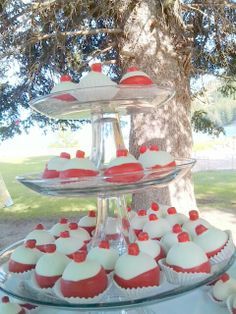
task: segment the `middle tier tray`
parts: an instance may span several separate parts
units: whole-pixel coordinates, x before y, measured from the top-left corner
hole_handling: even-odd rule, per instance
[[[145,189],[149,187],[155,188],[162,188],[179,179],[185,175],[195,164],[196,160],[192,159],[185,159],[175,159],[176,163],[176,167],[167,167],[160,169],[147,169],[143,171],[124,173],[110,177],[102,175],[102,173],[97,176],[79,178],[59,179],[60,178],[52,179],[43,179],[41,174],[31,174],[23,176],[18,176],[17,180],[27,187],[43,195],[56,196],[64,196],[75,197],[89,195],[89,196],[96,195],[109,196],[114,195],[137,192]],[[134,176],[136,178],[141,178],[138,180],[133,180]]]

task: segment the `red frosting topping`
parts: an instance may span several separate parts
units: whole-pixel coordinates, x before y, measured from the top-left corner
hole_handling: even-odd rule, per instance
[[[182,232],[182,229],[180,225],[179,224],[175,224],[172,228],[173,233],[177,233],[175,234],[180,233]]]
[[[121,149],[117,150],[117,154],[116,152],[117,157],[121,157],[129,155],[128,154],[128,150],[126,149]]]
[[[68,219],[66,218],[61,218],[59,222],[61,224],[67,224],[68,223]]]
[[[151,144],[150,149],[152,151],[158,151],[159,150],[158,145],[154,145],[156,144],[152,145]]]
[[[42,224],[38,224],[35,226],[35,230],[44,230],[45,229],[43,225]]]
[[[96,217],[96,211],[92,210],[91,209],[88,213],[88,217]]]
[[[139,69],[137,67],[133,66],[131,68],[130,66],[127,70],[127,72],[130,72],[139,71]]]
[[[70,75],[62,75],[60,79],[60,82],[71,82],[72,80]]]
[[[140,251],[138,245],[135,243],[133,243],[129,245],[128,248],[128,254],[131,255],[137,256],[138,255]]]
[[[70,159],[71,157],[69,153],[63,152],[60,154],[60,158]]]
[[[194,210],[191,210],[189,213],[189,217],[191,221],[194,221],[198,219],[199,218],[199,214],[198,211]]]
[[[159,210],[159,206],[156,202],[152,202],[151,207],[152,210],[157,211]]]
[[[201,225],[197,225],[199,226],[196,226],[195,230],[197,235],[200,235],[208,230],[205,226]]]
[[[75,252],[73,255],[73,260],[78,263],[84,262],[86,259],[87,253],[84,251],[77,251],[79,252]]]
[[[3,296],[2,299],[2,303],[9,303],[9,297],[7,296]]]
[[[227,282],[230,278],[230,277],[227,273],[223,273],[225,274],[222,274],[219,280],[224,281],[222,282]]]
[[[69,231],[64,231],[60,233],[60,237],[63,238],[69,238],[70,236]]]
[[[187,232],[183,232],[179,234],[178,235],[178,242],[182,243],[183,242],[189,242],[190,241],[189,234]]]
[[[81,150],[77,150],[76,154],[76,158],[84,158],[85,156],[85,152]]]
[[[129,205],[127,208],[127,212],[131,212],[132,209]]]
[[[32,239],[28,240],[27,240],[25,244],[26,249],[27,248],[34,249],[36,246],[36,240]]]
[[[109,241],[105,240],[102,240],[99,244],[99,248],[109,249],[110,247]]]
[[[45,252],[48,253],[54,253],[56,250],[56,245],[54,244],[49,244],[45,245]]]
[[[95,63],[91,65],[91,71],[98,72],[102,72],[102,64],[100,63]]]
[[[139,210],[138,210],[137,214],[138,212],[138,216],[145,216],[147,213],[145,209],[141,209]]]
[[[158,217],[154,214],[150,214],[149,217],[149,221],[153,221],[158,220]]]
[[[139,150],[140,153],[142,154],[146,152],[147,150],[147,146],[146,145],[142,145]]]
[[[69,225],[70,230],[77,230],[78,228],[78,224],[75,222],[71,222]]]
[[[176,208],[174,207],[170,207],[170,209],[169,207],[167,211],[169,215],[172,215],[177,213]]]
[[[140,241],[144,241],[149,240],[149,237],[147,232],[140,232],[138,235],[138,240]]]

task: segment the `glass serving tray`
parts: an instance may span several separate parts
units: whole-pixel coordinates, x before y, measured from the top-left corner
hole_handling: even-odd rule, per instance
[[[208,278],[196,283],[185,286],[179,286],[168,283],[162,275],[161,286],[155,288],[149,295],[146,294],[141,297],[140,296],[132,297],[122,294],[113,283],[102,299],[93,303],[70,303],[57,297],[53,292],[46,292],[33,288],[30,284],[30,279],[20,278],[7,272],[6,267],[6,263],[9,259],[10,255],[15,248],[23,242],[23,240],[13,244],[4,250],[0,252],[0,290],[4,293],[15,298],[31,304],[56,308],[68,311],[94,311],[103,310],[120,309],[143,306],[161,302],[181,295],[203,286],[212,282],[218,278],[223,273],[234,263],[236,254],[232,255],[229,259],[221,263],[215,265],[212,269],[212,273]]]
[[[123,86],[119,85],[113,86],[105,86],[86,88],[80,88],[49,94],[35,99],[30,102],[30,107],[40,113],[51,118],[71,120],[86,119],[90,119],[92,114],[115,113],[127,114],[144,113],[150,113],[158,107],[164,104],[175,96],[175,91],[169,88],[152,84],[154,85],[137,85]]]
[[[167,167],[160,169],[150,169],[142,171],[129,173],[124,173],[117,175],[113,175],[112,177],[104,176],[102,173],[97,176],[89,177],[77,178],[61,179],[57,178],[53,179],[43,179],[41,174],[31,174],[23,176],[18,176],[17,180],[29,188],[43,195],[75,197],[89,195],[110,195],[108,196],[135,192],[143,190],[149,187],[158,188],[164,187],[182,178],[195,164],[196,160],[192,159],[175,159],[176,163],[176,167]]]

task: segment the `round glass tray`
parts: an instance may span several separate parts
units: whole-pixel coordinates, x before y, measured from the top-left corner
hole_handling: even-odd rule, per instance
[[[51,118],[71,120],[86,119],[90,119],[92,114],[115,113],[127,114],[144,113],[151,113],[151,111],[164,104],[174,97],[175,93],[172,89],[152,84],[154,85],[137,85],[123,86],[119,85],[115,86],[105,86],[86,88],[80,88],[54,93],[41,97],[35,99],[31,101],[30,105],[33,109],[42,114]]]
[[[176,159],[176,167],[167,167],[160,169],[150,169],[142,171],[129,173],[124,173],[110,177],[108,176],[104,176],[102,173],[97,176],[79,178],[59,179],[58,178],[52,179],[42,179],[42,174],[34,174],[23,176],[18,176],[17,180],[29,188],[44,195],[57,196],[64,196],[75,197],[89,195],[100,195],[104,196],[109,195],[109,196],[127,193],[132,193],[151,187],[156,188],[154,187],[160,188],[164,187],[178,180],[186,174],[195,164],[196,160],[192,159]]]
[[[112,283],[110,288],[100,300],[93,303],[70,303],[59,298],[53,291],[45,292],[40,289],[35,287],[32,283],[30,276],[28,278],[20,277],[16,275],[8,273],[7,270],[6,264],[9,259],[10,255],[15,248],[24,241],[20,241],[10,246],[1,252],[0,253],[0,289],[6,294],[30,304],[39,305],[63,309],[69,311],[95,311],[99,310],[120,309],[143,306],[160,302],[176,297],[212,282],[228,269],[235,262],[235,254],[230,257],[227,261],[212,266],[212,273],[208,278],[196,283],[191,284],[184,286],[179,286],[168,283],[162,274],[161,285],[150,292],[140,297],[141,296],[132,297],[121,293]]]

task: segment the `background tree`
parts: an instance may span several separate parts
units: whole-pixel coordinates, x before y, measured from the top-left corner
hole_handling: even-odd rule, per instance
[[[149,74],[156,82],[176,88],[176,96],[173,101],[153,114],[143,114],[131,117],[130,149],[137,156],[137,146],[144,143],[157,143],[162,148],[172,152],[178,157],[190,157],[192,144],[191,123],[202,128],[208,127],[211,122],[202,111],[197,111],[190,116],[191,106],[190,79],[209,73],[225,78],[225,84],[222,90],[227,94],[235,93],[235,21],[235,4],[230,1],[161,0],[127,1],[122,0],[112,1],[87,1],[77,0],[63,1],[59,0],[33,1],[1,1],[1,11],[0,28],[1,32],[0,55],[1,60],[0,71],[2,79],[0,102],[1,109],[0,116],[1,138],[6,138],[20,132],[22,128],[27,129],[36,121],[42,126],[48,124],[56,127],[51,121],[37,114],[30,115],[20,123],[20,107],[27,108],[30,98],[48,93],[59,74],[68,73],[73,77],[74,81],[78,81],[83,71],[87,71],[89,62],[98,59],[108,65],[108,72],[115,81],[129,65],[136,65]],[[177,204],[182,210],[187,210],[195,203],[189,177],[170,188],[144,196],[134,198],[134,204],[147,205],[150,200],[157,197],[164,202]],[[6,77],[14,70],[18,81],[7,82]],[[221,132],[213,122],[212,127]]]

